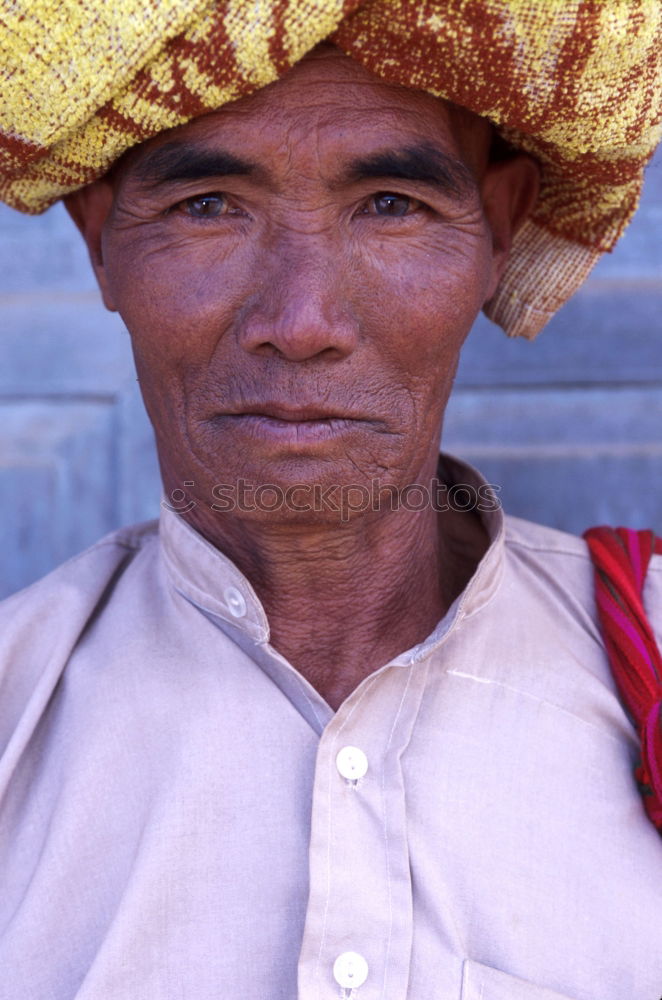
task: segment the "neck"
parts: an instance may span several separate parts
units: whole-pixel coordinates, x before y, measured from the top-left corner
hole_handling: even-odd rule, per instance
[[[263,604],[270,624],[271,643],[319,692],[335,710],[368,674],[428,636],[468,580],[485,546],[484,529],[469,515],[400,509],[376,516],[361,515],[345,524],[309,525],[226,520],[203,523],[191,512],[190,523],[235,562],[254,587]]]

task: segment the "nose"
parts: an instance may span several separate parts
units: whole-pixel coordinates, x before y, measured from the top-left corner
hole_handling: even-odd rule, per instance
[[[240,323],[239,338],[241,346],[250,353],[279,356],[291,361],[303,361],[324,356],[328,360],[340,360],[353,352],[358,341],[358,324],[346,294],[343,263],[333,251],[310,247],[307,253],[280,253],[274,267],[264,268],[260,291],[248,303]]]

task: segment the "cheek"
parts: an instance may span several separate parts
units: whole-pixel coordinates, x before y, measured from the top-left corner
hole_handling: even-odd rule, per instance
[[[173,363],[183,359],[202,360],[208,355],[242,299],[241,276],[255,272],[245,254],[237,254],[224,241],[205,238],[174,240],[155,233],[120,235],[109,243],[107,272],[109,284],[118,310],[131,334],[136,355],[157,365],[168,359]]]
[[[373,254],[363,260],[363,271],[357,266],[354,272],[362,274],[362,288],[357,289],[361,302],[361,312],[367,326],[375,329],[381,355],[410,375],[417,376],[436,370],[442,383],[451,382],[461,347],[484,301],[489,280],[491,257],[487,235],[479,234],[468,239],[449,232],[447,239],[412,241],[402,250]]]

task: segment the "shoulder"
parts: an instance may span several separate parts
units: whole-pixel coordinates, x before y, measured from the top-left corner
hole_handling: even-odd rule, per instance
[[[108,601],[119,580],[151,561],[157,552],[158,522],[154,521],[121,529],[103,538],[93,546],[68,561],[29,587],[0,602],[0,753],[19,716],[31,702],[45,705],[60,679],[70,655],[91,621]]]
[[[516,517],[505,516],[505,541],[506,565],[514,575],[526,585],[532,588],[542,601],[562,599],[566,606],[578,603],[593,616],[593,570],[588,547],[583,538],[572,534]]]
[[[609,672],[595,600],[594,568],[586,542],[581,537],[508,515],[505,519],[505,574],[510,584],[508,590],[522,616],[529,621],[544,622],[550,629],[553,623],[560,643],[572,641],[578,645],[599,647],[603,673]],[[643,591],[644,608],[658,644],[662,650],[662,555],[652,555]]]
[[[593,566],[587,544],[582,537],[512,516],[505,516],[505,542],[508,559],[523,572],[527,569],[549,583],[556,590],[562,589],[567,597],[579,600],[585,608],[594,609],[594,595]],[[662,645],[662,555],[656,553],[651,559],[648,569],[644,591],[644,603],[660,645]]]
[[[33,584],[0,602],[0,627],[15,626],[21,621],[28,623],[44,616],[60,617],[57,612],[65,606],[72,611],[75,605],[87,608],[103,592],[119,571],[131,563],[139,553],[153,545],[158,536],[158,521],[150,521],[143,523],[121,528],[104,537],[92,546],[67,561]]]
[[[506,545],[511,548],[519,550],[527,550],[533,553],[566,556],[570,561],[577,560],[590,560],[586,543],[581,537],[541,524],[510,515],[505,515],[505,525]]]

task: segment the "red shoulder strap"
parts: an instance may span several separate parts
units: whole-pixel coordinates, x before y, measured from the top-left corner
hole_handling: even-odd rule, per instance
[[[662,658],[644,608],[642,594],[648,566],[653,552],[662,554],[662,540],[649,531],[636,531],[624,528],[594,527],[584,533],[595,569],[596,602],[607,653],[619,693],[638,731],[641,743],[641,756],[635,774],[649,819],[662,834]]]

